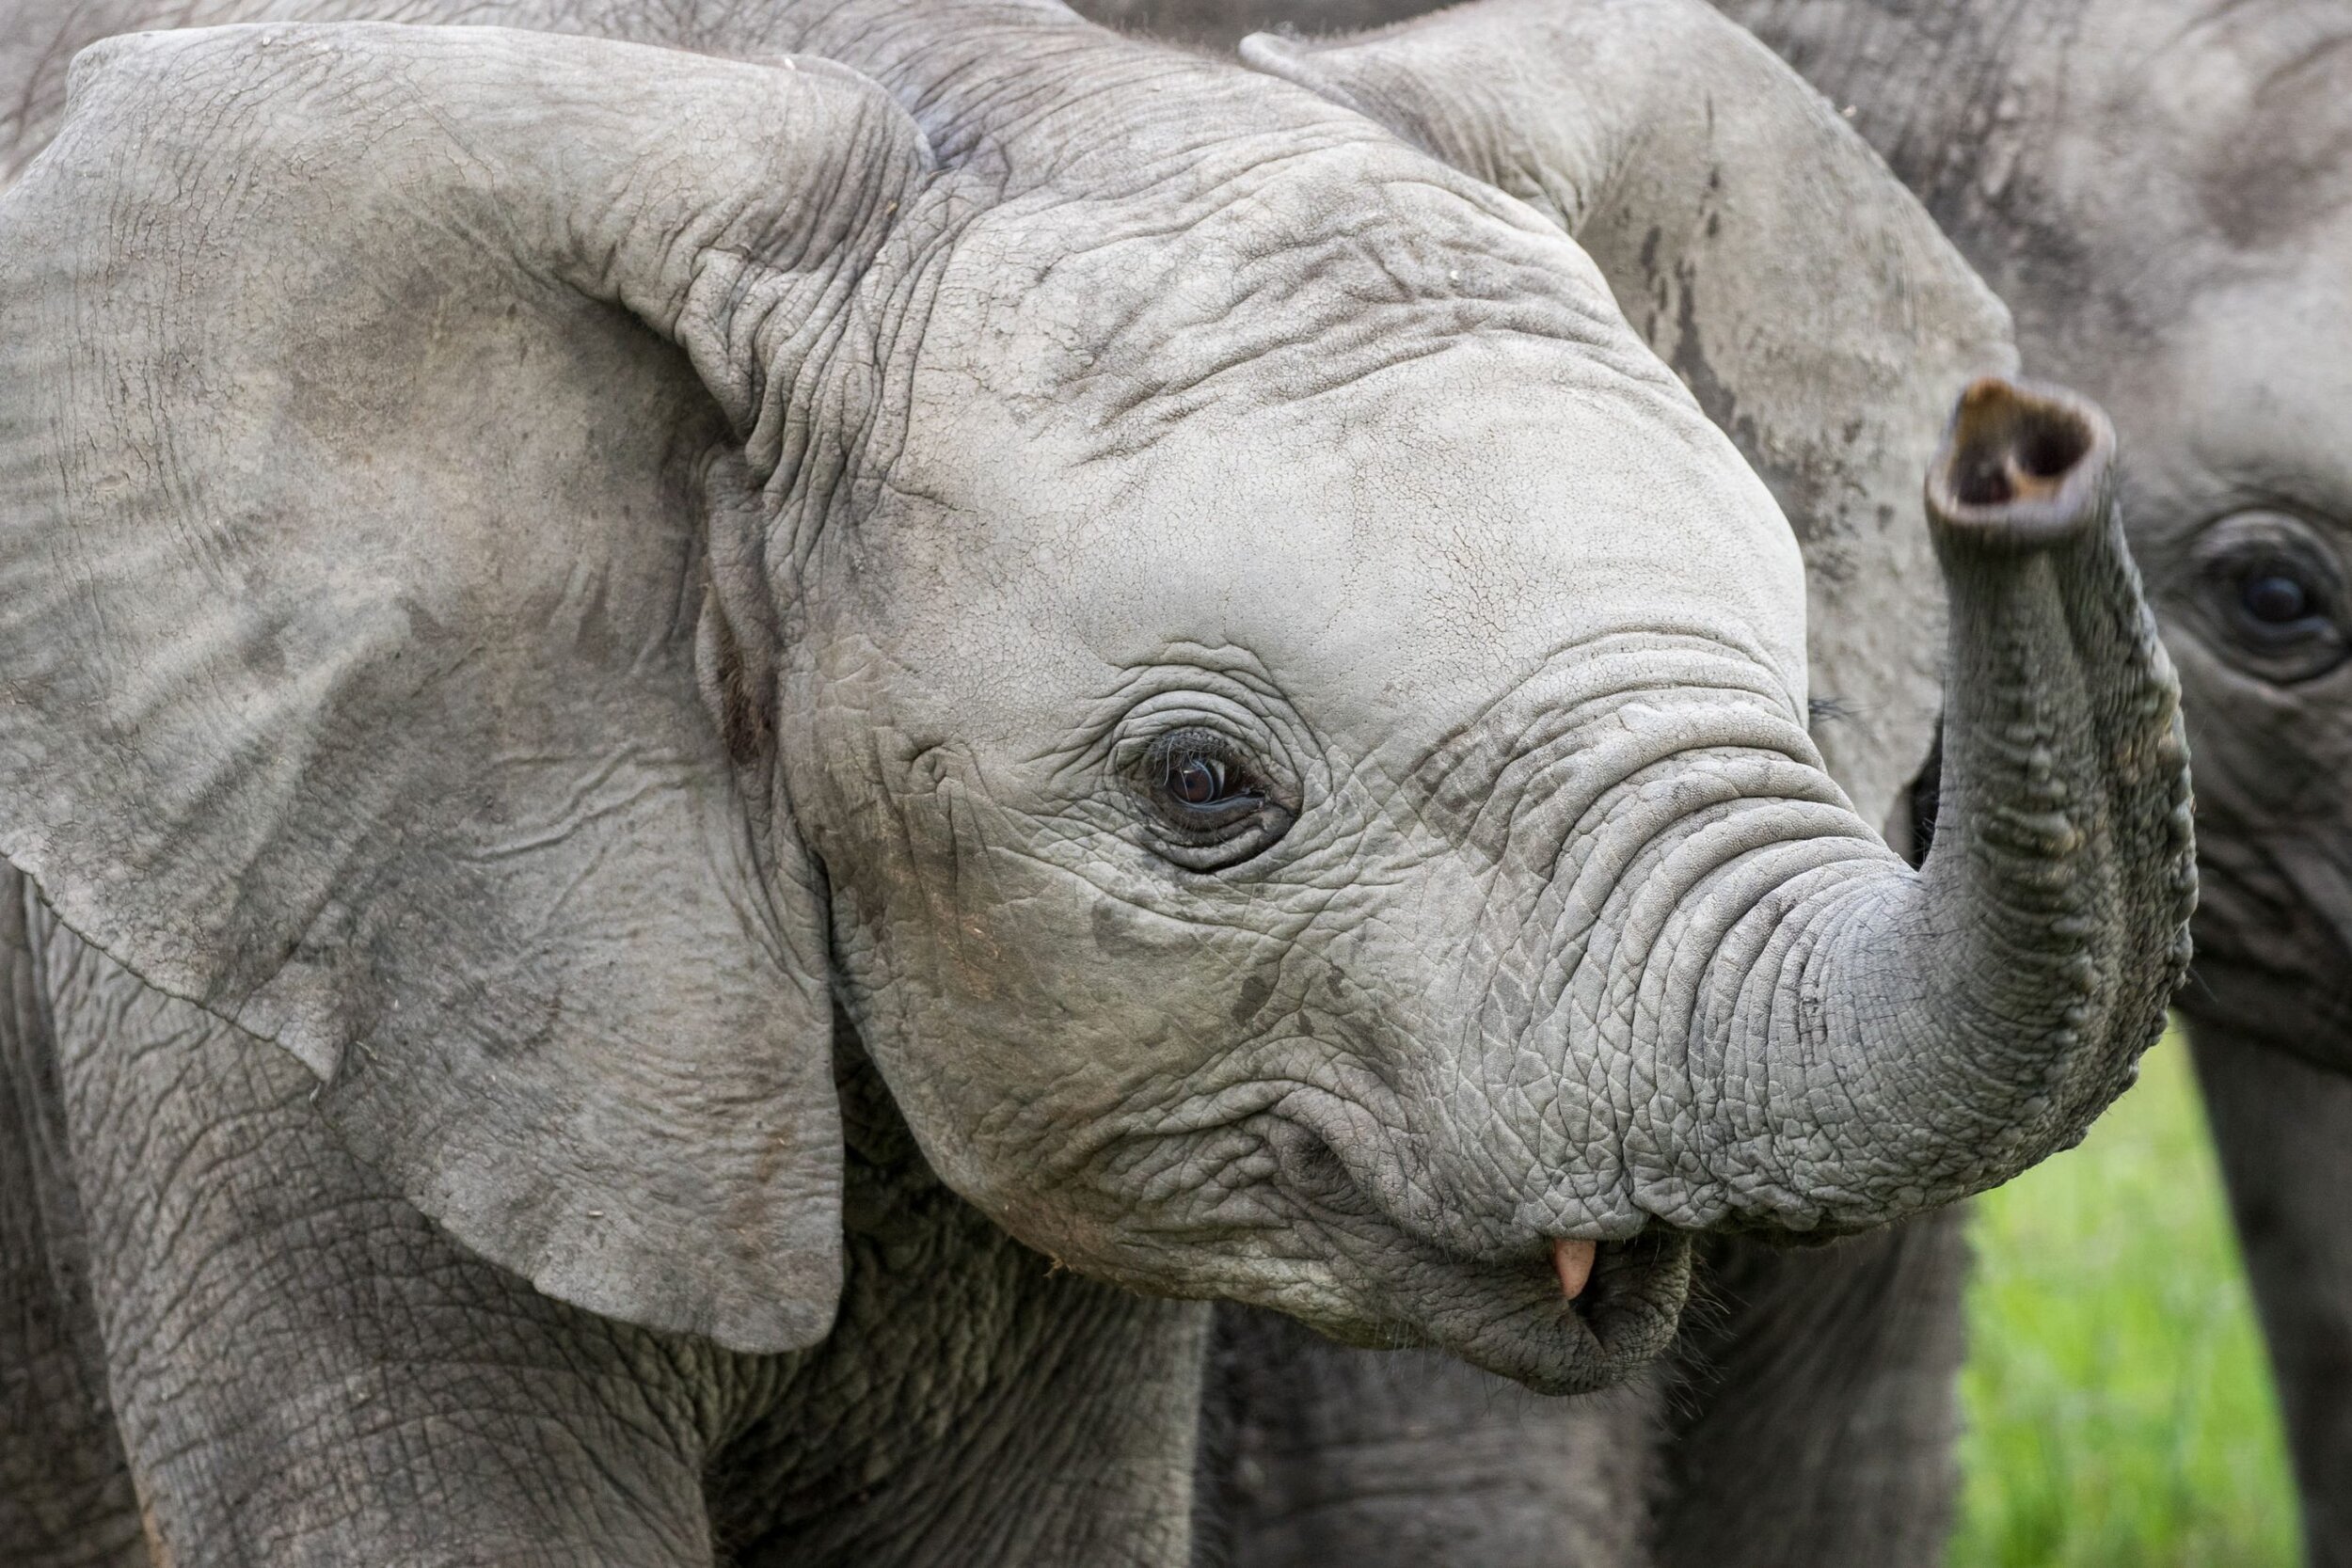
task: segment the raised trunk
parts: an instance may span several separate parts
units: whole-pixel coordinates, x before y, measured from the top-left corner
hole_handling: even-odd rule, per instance
[[[1664,1019],[1688,1019],[1687,1060],[1707,1180],[1634,1172],[1642,1209],[1681,1227],[1757,1224],[1798,1230],[1871,1226],[1999,1183],[2073,1141],[2130,1079],[2185,969],[2195,881],[2185,755],[2173,677],[2141,598],[2112,497],[2112,433],[2098,410],[2065,394],[1984,380],[1966,392],[1926,493],[1953,601],[1940,812],[1932,849],[1920,873],[1824,856],[1802,839],[1720,861],[1685,894],[1667,940],[1674,954],[1705,952],[1704,962],[1645,961],[1645,991]]]

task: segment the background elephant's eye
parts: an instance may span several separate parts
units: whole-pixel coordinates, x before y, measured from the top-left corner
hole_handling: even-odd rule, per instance
[[[2310,612],[2311,595],[2303,583],[2285,572],[2274,571],[2250,578],[2241,589],[2240,598],[2245,610],[2258,622],[2272,626],[2285,626],[2306,619]]]
[[[2267,552],[2235,562],[2227,580],[2217,585],[2231,600],[2224,621],[2239,660],[2271,680],[2285,682],[2306,679],[2333,668],[2344,657],[2346,642],[2344,629],[2332,616],[2337,597],[2322,570],[2313,564]]]
[[[1139,781],[1156,830],[1155,848],[1190,870],[1216,870],[1241,862],[1267,847],[1289,825],[1291,815],[1237,746],[1221,733],[1187,729],[1158,738],[1145,752]]]
[[[2296,515],[2264,509],[2235,513],[2210,525],[2195,543],[2194,614],[2211,646],[2253,676],[2278,684],[2290,684],[2325,674],[2344,663],[2352,647],[2344,616],[2349,602],[2345,572],[2330,531]]]

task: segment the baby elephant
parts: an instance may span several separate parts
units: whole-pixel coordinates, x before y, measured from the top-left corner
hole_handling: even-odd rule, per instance
[[[1924,868],[1906,866],[1833,780],[1808,732],[1805,558],[1779,507],[1555,220],[1322,91],[1116,37],[1031,0],[647,8],[527,0],[462,7],[467,27],[273,21],[94,42],[52,128],[45,62],[8,98],[33,106],[0,228],[0,846],[16,868],[10,1098],[45,1135],[7,1168],[68,1302],[21,1356],[103,1370],[122,1478],[159,1563],[1184,1563],[1206,1299],[1269,1307],[1355,1342],[1429,1344],[1540,1390],[1597,1390],[1645,1365],[1675,1335],[1695,1237],[1857,1231],[1997,1183],[2071,1139],[2124,1085],[2183,966],[2192,854],[2174,688],[2107,503],[2112,435],[2089,404],[1988,378],[1970,388],[1928,490],[1951,600],[1941,819]],[[1835,299],[1813,256],[1712,258],[1705,221],[1660,223],[1659,276],[1757,367],[1749,419],[1825,454],[1859,434],[1765,394],[1786,344],[1899,384],[1920,312],[1988,307],[1937,255],[1899,311],[1795,312],[1787,291]],[[1617,192],[1629,209],[1775,203],[1806,166],[1725,158],[1663,163]],[[1637,148],[1651,99],[1624,92],[1529,150],[1569,191],[1582,148]],[[90,7],[8,32],[74,42],[141,20]],[[1632,61],[1656,42],[1607,2],[1589,20]],[[1481,88],[1430,61],[1432,103]]]

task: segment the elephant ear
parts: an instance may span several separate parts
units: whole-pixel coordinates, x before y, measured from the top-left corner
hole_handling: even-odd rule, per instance
[[[1954,396],[1972,375],[2015,369],[2008,315],[1879,159],[1820,97],[1757,41],[1698,0],[1482,0],[1358,39],[1313,43],[1258,34],[1241,42],[1244,60],[1343,103],[1554,218],[1591,253],[1629,317],[1772,487],[1798,535],[1808,568],[1810,679],[1817,739],[1832,769],[1870,820],[1884,820],[1927,752],[1940,699],[1943,594],[1917,495]]]
[[[230,28],[116,39],[79,57],[61,134],[0,203],[0,844],[75,929],[145,978],[292,1051],[324,1080],[317,1101],[356,1148],[464,1243],[559,1297],[608,1315],[768,1352],[809,1345],[829,1329],[839,1288],[840,1142],[821,888],[757,757],[763,727],[716,722],[698,685],[696,647],[741,657],[742,627],[710,623],[763,594],[718,580],[759,550],[757,494],[805,421],[788,391],[847,329],[846,296],[927,157],[914,126],[870,84],[830,66],[730,62],[643,47],[485,29],[341,25]]]

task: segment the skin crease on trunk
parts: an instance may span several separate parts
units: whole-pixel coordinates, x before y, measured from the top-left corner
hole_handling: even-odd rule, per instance
[[[1853,0],[1720,0],[1846,112],[2012,309],[2026,370],[2084,388],[2112,412],[2123,448],[2125,518],[2167,641],[2180,665],[2197,783],[2202,887],[2195,974],[2181,998],[2286,1416],[2311,1560],[2320,1568],[2352,1565],[2352,1239],[2341,1151],[2352,1139],[2352,15],[2333,0],[2058,0],[2031,5]],[[1096,14],[1219,50],[1252,29],[1288,27],[1312,35],[1387,25],[1428,8],[1391,0],[1098,0]],[[1956,1294],[1923,1340],[1890,1342],[1918,1395],[1949,1404],[1945,1370],[1956,1365]],[[1948,1489],[1941,1437],[1916,1454],[1915,1495],[1925,1509]],[[2249,613],[2247,591],[2284,577],[2296,591],[2269,623]],[[1839,1561],[1932,1561],[1931,1543],[1905,1556],[1864,1534]],[[1755,1501],[1769,1515],[1801,1489],[1766,1476]]]
[[[172,550],[192,539],[207,572],[241,563],[244,514],[182,518],[157,546],[40,579],[20,556],[8,616],[8,852],[41,880],[24,910],[33,993],[43,1003],[55,1070],[33,1084],[34,1115],[62,1132],[90,1263],[87,1316],[69,1307],[45,1340],[83,1346],[93,1321],[119,1431],[158,1560],[176,1563],[1136,1563],[1185,1560],[1208,1311],[1174,1294],[1276,1304],[1364,1341],[1411,1335],[1535,1384],[1595,1387],[1624,1376],[1664,1343],[1686,1236],[1738,1226],[1836,1232],[1932,1206],[2000,1179],[2081,1131],[2152,1037],[2178,955],[2189,891],[2181,768],[2169,677],[2105,505],[2107,440],[2095,411],[1986,385],[1969,404],[1936,544],[1954,587],[1951,765],[1938,851],[1915,876],[1881,845],[1828,777],[1804,732],[1804,581],[1786,522],[1727,442],[1597,296],[1599,277],[1540,219],[1323,101],[1115,44],[1033,5],[836,8],[663,17],[564,8],[553,20],[723,52],[834,56],[870,73],[898,97],[813,64],[756,67],[516,35],[334,28],[126,44],[87,58],[79,141],[24,171],[9,211],[105,233],[110,203],[63,201],[88,181],[135,210],[151,249],[109,249],[105,288],[44,293],[61,271],[10,273],[13,321],[70,300],[73,331],[50,328],[15,391],[24,401],[90,394],[107,416],[140,419],[163,396],[177,465],[114,464],[93,431],[8,475],[44,498],[99,455],[77,499],[70,548],[103,550],[114,509],[219,493],[189,435],[251,388],[230,373],[173,400],[154,387],[122,397],[103,366],[168,377],[213,365],[199,333],[265,303],[207,294],[215,261],[275,222],[294,224],[267,342],[315,347],[347,306],[366,376],[336,381],[334,352],[301,410],[353,406],[369,439],[304,469],[288,503],[278,455],[316,435],[296,419],[237,424],[221,446],[260,431],[261,466],[233,470],[257,515],[372,523],[375,492],[427,485],[430,527],[350,551],[420,596],[400,603],[410,665],[337,693],[435,692],[488,666],[520,684],[362,729],[363,767],[337,773],[351,736],[316,718],[259,755],[208,750],[313,689],[285,673],[345,619],[346,601],[271,602],[265,573],[233,594],[286,610],[231,659],[179,659],[183,626],[212,629]],[[596,818],[638,807],[606,802],[561,831],[449,841],[440,818],[398,816],[399,873],[369,883],[387,919],[364,927],[303,876],[348,847],[333,810],[380,776],[407,782],[462,828],[542,755],[522,739],[567,697],[500,641],[518,627],[451,620],[456,606],[398,572],[418,537],[469,565],[477,496],[545,483],[580,520],[609,495],[635,526],[619,546],[580,524],[535,555],[530,538],[466,590],[491,608],[549,566],[567,590],[587,548],[627,588],[640,567],[670,595],[553,616],[563,640],[521,644],[582,680],[661,664],[663,702],[686,692],[701,730],[665,755],[675,768],[709,757],[780,783],[744,807],[766,836],[710,930],[607,926],[609,970],[559,992],[619,1007],[628,1080],[618,1106],[563,1097],[611,1069],[600,1036],[552,1007],[469,1056],[478,1023],[439,991],[395,985],[442,923],[480,912],[404,901],[451,864],[500,867],[458,890],[487,900],[552,863],[564,873],[547,905],[520,907],[557,929],[601,898],[668,918],[713,897],[674,865],[628,862],[663,818],[598,839]],[[1200,116],[1263,114],[1299,208],[1195,192],[1213,214],[1260,223],[1271,211],[1331,241],[1342,277],[1431,289],[1454,322],[1490,256],[1422,245],[1471,221],[1483,246],[1541,257],[1494,299],[1514,323],[1468,371],[1425,355],[1404,367],[1419,406],[1470,411],[1470,443],[1459,425],[1399,425],[1333,358],[1360,340],[1317,341],[1306,396],[1272,405],[1301,422],[1282,465],[1268,463],[1236,393],[1220,393],[1141,446],[1091,442],[1083,462],[1024,467],[1032,441],[1076,442],[1063,415],[1080,406],[1118,428],[1118,361],[1097,369],[1096,349],[1141,350],[1088,337],[1166,234],[1105,263],[1086,230],[1057,233],[1073,187],[1105,191],[1115,210],[1137,174],[1124,160],[1175,137],[1184,169],[1216,166]],[[1289,889],[1142,862],[1136,807],[1085,795],[1060,816],[1021,805],[1096,773],[1073,764],[1058,657],[1098,673],[1104,659],[1046,612],[1133,625],[1137,597],[1184,630],[1181,660],[1125,652],[1113,670],[1181,668],[1204,680],[1198,625],[1281,656],[1226,668],[1196,721],[1248,730],[1279,687],[1312,680],[1328,615],[1346,673],[1392,668],[1392,683],[1362,704],[1326,697],[1313,754],[1368,728],[1328,786],[1300,787],[1295,838],[1268,858],[1279,872],[1336,836],[1375,858],[1343,879],[1300,884],[1308,927],[1393,882],[1416,895],[1346,920],[1341,939],[1386,939],[1376,965],[1328,962],[1302,942],[1256,969],[1218,935],[1247,926],[1215,899],[1262,919]],[[885,167],[944,171],[928,206],[912,182],[840,218],[825,258],[881,227],[905,272],[936,286],[916,311],[895,294],[838,398],[920,405],[886,481],[854,498],[898,526],[763,543],[859,591],[765,605],[742,596],[737,539],[718,532],[760,513],[751,456],[829,473],[844,431],[813,419],[783,349],[745,372],[730,331],[774,329],[799,351],[804,295],[773,277],[725,269],[814,242],[803,228],[865,190],[790,138],[687,121],[691,144],[645,150],[610,110],[616,83],[652,94],[690,83],[795,127],[843,118]],[[736,965],[819,966],[779,990],[819,1031],[794,1062],[823,1073],[781,1101],[756,1073],[769,1037],[723,1036],[666,1079],[666,1007],[732,1005]],[[194,669],[199,698],[229,701],[176,729],[151,711],[108,743],[164,757],[74,752],[112,693],[45,653],[25,606],[90,604],[135,675],[124,702],[170,696]],[[1190,1140],[1261,1113],[1176,1097],[1098,1066],[1200,1051],[1208,1084],[1382,1105],[1319,1132],[1306,1112],[1283,1110],[1259,1143],[1197,1148]],[[1599,819],[1550,823],[1574,797],[1527,785],[1523,822],[1496,775],[1593,736],[1638,749],[1577,811]],[[682,259],[665,206],[675,182],[638,179],[645,159],[722,170],[729,202]],[[669,517],[683,483],[673,439],[711,456],[695,471],[712,531],[698,620],[680,562],[698,558],[642,517]],[[520,386],[595,387],[548,415],[543,447],[485,454],[468,444]],[[1712,601],[1738,655],[1693,648],[1678,622],[1619,626],[1650,594],[1681,614],[1695,582],[1755,612],[1762,630]],[[1039,558],[1005,517],[1057,528],[1056,588],[1109,581],[1079,607],[998,601]],[[1631,1071],[1692,1081],[1689,1108],[1655,1084],[1608,1083],[1586,1042],[1635,1024],[1662,1039]],[[1017,299],[933,270],[936,224],[986,235],[983,281],[1029,265]],[[382,319],[406,290],[501,353],[413,354],[411,323]],[[201,787],[178,790],[167,829],[109,792],[186,750]],[[1092,526],[1141,482],[1190,529],[1186,546]],[[49,37],[20,96],[20,150],[46,135],[71,38]],[[1348,992],[1387,986],[1455,1027],[1443,1037],[1361,1024]],[[1550,1271],[1550,1238],[1603,1242],[1590,1300],[1565,1315]],[[171,161],[214,135],[261,143],[278,183]],[[437,265],[352,290],[373,258],[353,237],[423,243]],[[1232,553],[1295,588],[1273,610],[1198,569]],[[941,577],[973,601],[877,641],[872,602],[941,603]],[[1477,927],[1491,989],[1411,964]],[[1358,778],[1437,777],[1408,796],[1409,820],[1353,809]],[[797,1152],[830,1156],[782,1222],[756,1201]],[[465,997],[501,1026],[537,976],[485,964],[490,979]],[[580,1147],[553,1169],[586,1185],[562,1188],[531,1162],[535,1106]],[[1288,295],[1209,313],[1219,331],[1268,324],[1328,302]],[[175,70],[235,112],[157,125]],[[1624,570],[1613,543],[1693,533],[1667,571]],[[366,397],[380,385],[437,388],[421,434]],[[1352,224],[1369,193],[1407,203],[1411,245]],[[775,193],[730,164],[779,165],[822,199],[772,211]],[[82,362],[92,313],[153,357]],[[1535,353],[1540,373],[1499,409],[1464,397]],[[1515,640],[1536,642],[1502,706],[1486,661]],[[1299,569],[1369,538],[1338,595]],[[389,114],[374,93],[462,112],[463,159],[434,114]],[[709,1137],[715,1164],[634,1164],[682,1136]],[[317,814],[272,838],[221,802]],[[1418,597],[1450,573],[1477,589],[1475,637],[1465,610]],[[705,957],[686,940],[753,927],[771,945]],[[1237,1218],[1182,1204],[1203,1187],[1273,1207]],[[1391,178],[1315,184],[1333,148]],[[788,610],[790,642],[764,688],[755,654]],[[1477,506],[1423,486],[1486,464]],[[988,228],[1011,174],[1054,176]],[[517,123],[595,133],[547,147],[509,141]],[[433,770],[485,743],[497,767],[453,779]],[[60,1300],[81,1299],[72,1246],[54,1248]],[[1557,621],[1582,594],[1607,606],[1598,629]],[[187,843],[228,856],[227,880],[177,855]],[[231,217],[212,232],[169,230],[217,201]],[[1108,140],[1052,141],[1123,107]],[[513,300],[450,297],[491,270]],[[469,21],[545,22],[529,7],[466,10]],[[1595,696],[1555,676],[1641,698],[1586,716]],[[127,26],[137,18],[78,8],[72,29]],[[1567,481],[1534,435],[1581,450]],[[376,166],[413,176],[389,199],[365,180]],[[119,1481],[89,1449],[95,1490],[119,1500]],[[501,904],[476,928],[483,941],[519,922]],[[1480,530],[1480,519],[1535,515],[1545,527]],[[1250,361],[1288,371],[1290,336]],[[455,478],[433,493],[434,458],[453,452]],[[1719,1357],[1725,1379],[1781,1374]],[[1387,296],[1352,293],[1345,325]],[[224,929],[243,938],[229,958],[203,948]],[[1430,879],[1474,854],[1478,878]],[[1579,957],[1556,974],[1559,925]]]

